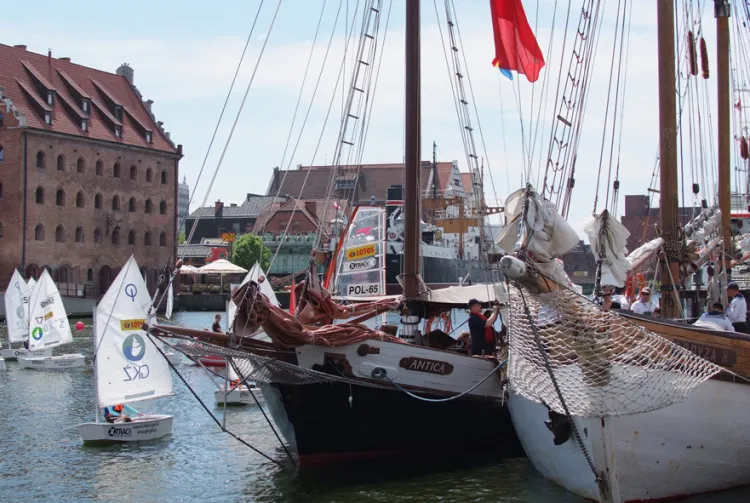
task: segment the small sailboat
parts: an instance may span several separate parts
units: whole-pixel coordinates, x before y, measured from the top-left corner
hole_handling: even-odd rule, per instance
[[[34,351],[38,349],[49,349],[71,343],[73,339],[67,315],[58,289],[46,269],[42,275],[31,296],[31,304],[29,313],[28,342],[29,351]],[[31,355],[17,357],[20,368],[34,368],[48,370],[63,369],[83,367],[85,363],[84,354],[76,353],[53,356],[35,356]]]
[[[9,360],[14,360],[20,357],[47,357],[52,355],[52,349],[43,349],[31,352],[24,348],[13,348],[12,344],[26,341],[28,337],[29,305],[31,290],[30,286],[25,282],[17,270],[15,269],[5,293],[4,300],[7,326],[8,348],[0,350],[0,357]]]
[[[131,256],[129,260],[108,290],[94,312],[95,353],[94,364],[96,387],[96,422],[77,425],[78,431],[84,443],[144,441],[158,439],[172,432],[173,416],[160,414],[141,414],[125,404],[173,395],[173,385],[169,366],[156,347],[143,331],[142,327],[148,316],[151,300],[135,259]],[[99,408],[115,408],[122,405],[121,417],[109,422],[99,422]],[[122,418],[127,413],[128,419]]]
[[[226,367],[226,379],[223,386],[214,392],[217,405],[255,405],[264,403],[264,398],[260,388],[255,382],[249,381],[245,384],[240,383],[240,378],[236,373],[233,366],[228,364]]]

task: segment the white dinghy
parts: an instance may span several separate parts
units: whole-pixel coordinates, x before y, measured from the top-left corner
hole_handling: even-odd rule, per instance
[[[4,299],[8,339],[8,348],[0,350],[0,357],[6,360],[15,360],[19,357],[48,357],[52,355],[52,349],[43,349],[31,352],[23,348],[13,348],[11,344],[25,342],[28,337],[29,306],[31,289],[23,279],[18,271],[15,269],[5,293]]]
[[[264,398],[260,388],[252,381],[248,381],[247,384],[238,384],[240,380],[233,367],[227,360],[226,371],[226,378],[224,381],[224,385],[215,391],[215,398],[217,405],[254,405],[258,404],[262,405],[264,402]],[[253,397],[257,398],[257,402]]]
[[[135,259],[131,256],[128,262],[111,285],[94,312],[94,341],[95,349],[94,364],[96,388],[95,422],[80,424],[77,428],[84,443],[148,441],[158,439],[172,432],[173,415],[142,414],[126,406],[124,412],[129,412],[129,419],[124,421],[122,416],[112,422],[99,422],[99,407],[110,408],[119,405],[173,395],[173,386],[169,365],[142,329],[151,305],[151,300]]]
[[[49,349],[71,343],[73,339],[67,315],[58,289],[47,270],[45,269],[31,296],[31,301],[29,314],[28,345],[30,351],[41,349]],[[36,356],[30,355],[17,357],[20,368],[33,368],[45,370],[53,370],[83,367],[85,363],[84,355],[79,353],[67,354],[55,356]]]

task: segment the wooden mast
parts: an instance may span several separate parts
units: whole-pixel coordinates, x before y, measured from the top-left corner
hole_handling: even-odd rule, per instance
[[[660,162],[660,203],[661,225],[664,234],[668,266],[662,268],[660,300],[662,309],[662,317],[669,318],[680,318],[680,308],[672,284],[677,286],[681,285],[679,258],[675,252],[678,245],[678,202],[677,135],[676,86],[675,57],[675,23],[674,0],[657,0],[659,92]]]
[[[419,292],[419,283],[418,276],[420,267],[421,237],[420,179],[421,116],[420,87],[420,0],[406,0],[405,41],[405,172],[404,195],[404,216],[403,283],[404,294],[407,299],[415,298]]]
[[[730,6],[728,0],[714,0],[717,37],[717,81],[718,117],[718,198],[722,216],[721,222],[722,226],[723,246],[726,257],[725,263],[728,277],[730,273],[730,267],[733,249],[731,227],[731,175],[730,166],[731,144],[731,131],[730,70],[729,59],[730,43],[729,26]]]

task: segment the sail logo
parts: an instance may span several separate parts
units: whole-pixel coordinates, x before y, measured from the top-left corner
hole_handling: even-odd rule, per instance
[[[371,269],[375,267],[376,263],[375,259],[372,258],[368,259],[355,261],[345,262],[343,267],[346,272],[353,272]]]
[[[109,428],[108,433],[108,437],[128,437],[132,436],[132,428],[128,427],[127,428],[123,427],[113,427],[115,426]]]
[[[52,297],[48,298],[48,299],[41,301],[40,306],[43,308],[47,307],[49,305],[54,304],[54,298]]]
[[[41,327],[36,327],[32,330],[31,334],[32,338],[37,341],[41,340],[43,336],[43,331]]]
[[[129,331],[140,330],[145,322],[145,319],[135,319],[131,320],[120,320],[120,326],[122,331]]]
[[[44,320],[50,319],[51,318],[55,315],[54,314],[51,310],[50,312],[45,314],[44,316]]]
[[[135,362],[140,361],[145,356],[146,346],[143,337],[137,334],[132,334],[125,338],[122,347],[124,357],[130,361]]]
[[[130,298],[132,302],[135,302],[135,298],[137,294],[137,288],[134,284],[130,283],[125,286],[124,291],[126,296]]]
[[[374,256],[376,253],[376,247],[375,243],[372,243],[348,249],[346,253],[347,259],[350,261],[354,260],[363,259]]]

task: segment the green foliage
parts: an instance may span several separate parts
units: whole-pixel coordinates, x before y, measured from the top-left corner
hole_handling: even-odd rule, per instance
[[[249,270],[253,266],[256,261],[259,262],[263,270],[266,272],[270,264],[271,256],[271,252],[268,248],[264,246],[261,238],[254,234],[248,233],[239,237],[232,245],[232,263],[233,263]]]
[[[178,234],[178,244],[184,244],[186,239],[185,233],[184,231],[180,231]]]

